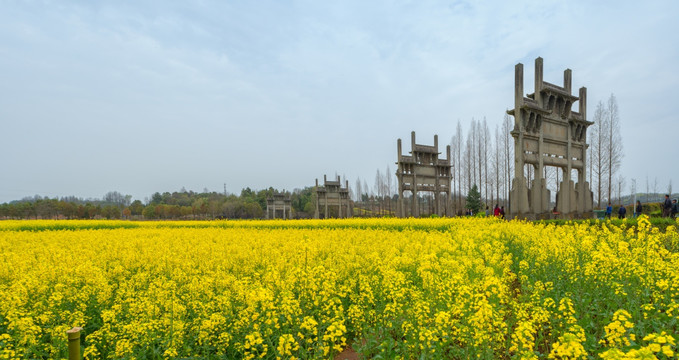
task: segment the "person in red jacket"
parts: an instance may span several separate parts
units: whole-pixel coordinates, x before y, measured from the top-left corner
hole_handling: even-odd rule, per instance
[[[495,217],[499,217],[500,215],[500,209],[497,203],[494,208],[494,210],[493,214]]]

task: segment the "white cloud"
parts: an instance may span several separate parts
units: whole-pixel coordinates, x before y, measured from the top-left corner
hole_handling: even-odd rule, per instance
[[[13,155],[0,161],[6,172],[0,203],[34,193],[61,195],[99,196],[109,190],[126,190],[141,199],[151,191],[170,191],[183,187],[198,189],[226,181],[234,193],[244,186],[291,188],[311,185],[314,178],[336,172],[371,179],[376,170],[394,162],[396,137],[407,139],[412,129],[423,142],[431,142],[435,132],[443,144],[452,136],[457,120],[486,117],[492,130],[513,102],[513,66],[524,62],[526,91],[532,92],[533,60],[539,55],[545,59],[545,80],[560,84],[564,68],[573,69],[574,88],[588,87],[590,115],[596,103],[614,93],[618,96],[627,151],[623,171],[630,178],[641,170],[664,179],[679,178],[679,170],[666,166],[674,149],[671,140],[656,145],[659,137],[677,133],[672,106],[679,83],[676,67],[679,52],[675,2],[500,2],[343,2],[339,3],[297,2],[226,3],[206,1],[146,4],[134,2],[98,3],[19,3],[5,6],[0,17],[0,74],[0,120],[6,134],[0,150]],[[59,161],[41,154],[56,154]]]

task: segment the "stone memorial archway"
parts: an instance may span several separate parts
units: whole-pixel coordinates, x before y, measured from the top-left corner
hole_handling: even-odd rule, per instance
[[[538,57],[535,61],[535,92],[524,96],[523,83],[523,64],[519,63],[515,67],[515,107],[507,113],[515,117],[515,126],[511,133],[514,139],[515,149],[515,171],[510,194],[509,217],[540,218],[548,218],[555,215],[563,218],[592,217],[592,193],[586,179],[587,128],[594,123],[586,121],[586,87],[580,88],[578,97],[571,94],[572,73],[570,69],[564,70],[564,86],[559,86],[543,81],[543,59]],[[556,196],[556,214],[550,207],[550,193],[547,189],[543,171],[545,166],[554,166],[563,170],[563,178]],[[534,167],[534,178],[529,185],[523,172],[526,164]],[[575,102],[579,102],[579,112],[571,111]],[[578,174],[572,178],[574,170]]]

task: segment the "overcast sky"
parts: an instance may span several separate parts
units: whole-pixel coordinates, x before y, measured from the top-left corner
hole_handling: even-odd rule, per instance
[[[614,94],[618,101],[625,155],[621,171],[628,180],[636,177],[640,191],[657,178],[659,191],[665,191],[671,178],[679,191],[679,125],[676,107],[679,103],[679,1],[234,1],[0,1],[0,204],[31,195],[97,197],[114,190],[142,200],[156,191],[202,190],[240,192],[242,187],[291,189],[311,186],[325,175],[344,174],[352,186],[358,176],[372,185],[377,169],[394,171],[397,138],[404,138],[404,152],[410,151],[410,131],[417,131],[417,143],[432,144],[436,133],[442,149],[450,141],[459,119],[466,133],[471,119],[487,119],[491,132],[513,105],[514,65],[525,64],[525,92],[532,93],[534,58],[544,58],[544,80],[562,85],[564,68],[573,69],[573,91],[584,85],[588,90],[588,117],[591,121],[596,104]]]

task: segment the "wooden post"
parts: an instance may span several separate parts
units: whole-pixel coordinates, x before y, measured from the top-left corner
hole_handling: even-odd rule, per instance
[[[69,360],[81,360],[80,351],[80,331],[83,329],[80,327],[74,327],[67,331],[68,339]]]

